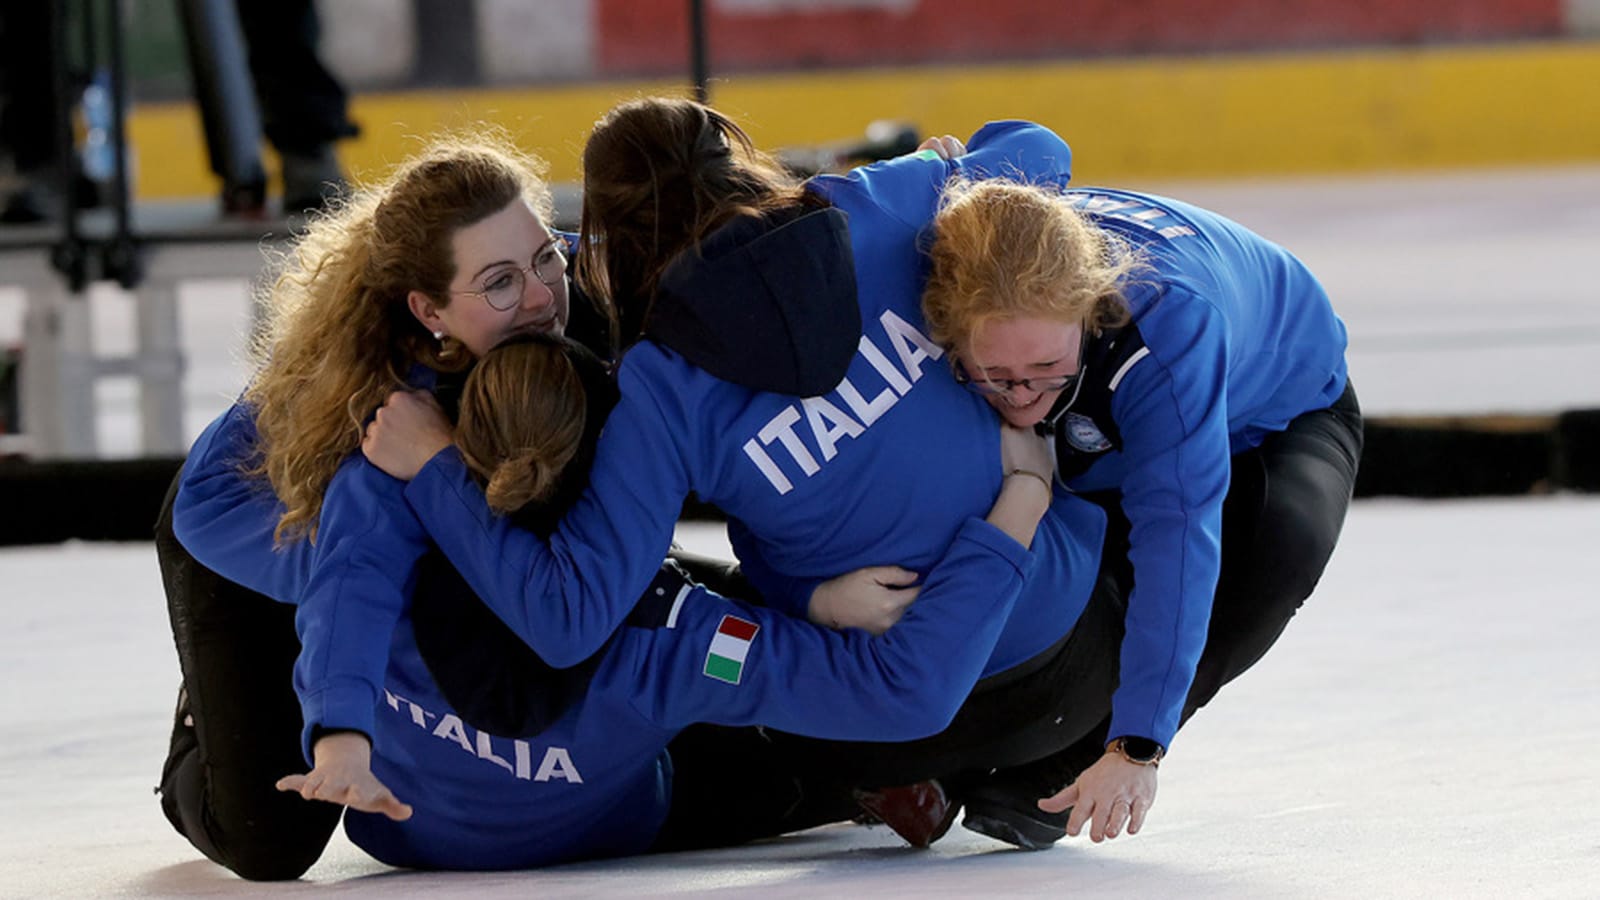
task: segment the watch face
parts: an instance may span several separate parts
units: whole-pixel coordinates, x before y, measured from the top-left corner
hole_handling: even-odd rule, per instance
[[[1152,762],[1159,758],[1161,751],[1161,746],[1151,739],[1136,737],[1126,737],[1122,739],[1122,751],[1130,760],[1138,762]]]

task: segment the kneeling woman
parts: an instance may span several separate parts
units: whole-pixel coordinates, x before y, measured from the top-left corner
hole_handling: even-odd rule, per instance
[[[1008,475],[988,518],[968,520],[902,620],[880,636],[857,630],[838,632],[713,594],[665,568],[601,651],[574,668],[550,669],[488,612],[438,553],[422,562],[412,614],[395,632],[370,745],[370,780],[360,792],[325,792],[326,774],[369,765],[367,741],[320,737],[311,775],[285,777],[281,788],[352,806],[345,825],[354,842],[385,863],[426,868],[519,868],[575,859],[731,843],[847,818],[856,810],[846,786],[809,784],[801,795],[752,728],[697,734],[691,743],[668,744],[690,723],[762,724],[824,738],[902,740],[928,735],[946,726],[983,669],[1031,565],[1027,546],[1052,497],[1037,473],[1050,462],[1041,439],[1013,428],[1006,433]],[[495,508],[535,531],[548,532],[583,486],[594,445],[616,392],[602,364],[570,341],[537,335],[487,353],[466,381],[456,436],[461,453]],[[301,606],[301,633],[346,627],[324,615],[336,606],[348,620],[366,592],[388,591],[411,560],[378,552],[402,544],[333,540],[319,548],[317,566],[341,573],[338,579],[313,578]],[[333,484],[323,508],[325,534],[361,534],[338,518],[371,516],[371,503],[388,503],[391,516],[404,507],[403,484],[354,458]],[[456,713],[457,706],[480,710],[472,720],[501,734],[475,730]],[[498,697],[507,716],[484,711],[483,697]],[[339,494],[347,489],[365,501],[347,504]],[[737,792],[726,791],[730,772],[741,781]]]
[[[1362,418],[1346,374],[1345,331],[1319,281],[1289,251],[1216,214],[1167,198],[1101,188],[1053,188],[992,181],[955,186],[936,217],[924,311],[933,337],[948,349],[955,379],[986,398],[1010,425],[1051,433],[1059,478],[1074,491],[1099,498],[1112,518],[1106,556],[1132,572],[1112,716],[1074,747],[1034,766],[1003,773],[969,802],[969,818],[981,803],[984,830],[1024,846],[1043,846],[1090,821],[1094,840],[1138,829],[1155,796],[1155,765],[1183,721],[1267,652],[1316,584],[1332,553],[1351,498],[1362,445]]]

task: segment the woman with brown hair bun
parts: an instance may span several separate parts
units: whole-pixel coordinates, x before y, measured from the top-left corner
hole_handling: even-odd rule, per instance
[[[919,737],[944,727],[981,670],[1031,563],[1027,548],[1051,497],[1042,478],[1011,478],[986,517],[968,519],[900,622],[882,635],[825,629],[778,612],[718,596],[686,578],[676,565],[663,565],[601,650],[573,665],[551,666],[490,613],[441,554],[430,554],[420,565],[410,615],[397,622],[372,735],[369,777],[404,799],[406,816],[352,803],[345,829],[357,845],[386,863],[419,868],[507,869],[544,865],[575,859],[732,844],[848,818],[856,811],[849,783],[795,771],[757,728],[683,729],[698,721],[720,726],[769,725],[822,738]],[[466,381],[456,437],[466,468],[516,528],[547,535],[581,489],[616,391],[604,366],[580,346],[552,336],[519,336],[484,356]],[[315,619],[331,609],[322,595],[379,590],[411,563],[408,548],[392,541],[329,551],[338,580],[313,577],[300,616]],[[327,526],[350,532],[344,519],[359,509],[341,496],[354,485],[389,509],[403,505],[403,485],[355,459],[330,491]],[[1005,439],[1019,463],[1037,471],[1049,462],[1043,440],[1014,429]],[[281,786],[305,792],[311,779],[293,775]]]

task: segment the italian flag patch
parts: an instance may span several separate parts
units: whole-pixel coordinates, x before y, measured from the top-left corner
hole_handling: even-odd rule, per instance
[[[753,639],[759,630],[759,626],[752,622],[730,615],[724,615],[710,645],[702,673],[709,677],[732,684],[739,684],[743,666]]]

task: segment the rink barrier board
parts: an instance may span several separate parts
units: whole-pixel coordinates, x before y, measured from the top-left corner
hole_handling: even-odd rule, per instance
[[[1370,418],[1366,424],[1366,443],[1356,488],[1357,498],[1392,496],[1434,499],[1483,496],[1509,496],[1560,491],[1600,492],[1600,409],[1586,409],[1545,416],[1519,416]],[[34,461],[19,457],[0,460],[0,546],[55,543],[68,540],[111,541],[150,541],[160,503],[183,461],[178,456],[115,460],[68,460]],[[692,500],[684,506],[683,517],[690,520],[719,520],[719,510]]]
[[[1049,125],[1073,144],[1078,182],[1284,174],[1398,171],[1502,165],[1557,164],[1600,158],[1600,40],[1561,40],[1518,43],[974,64],[739,75],[713,81],[712,101],[745,125],[758,145],[769,149],[858,137],[870,122],[884,118],[909,122],[925,134],[968,134],[988,119],[1023,118]],[[340,145],[344,165],[358,178],[378,177],[439,130],[471,131],[490,121],[549,162],[552,181],[576,181],[582,141],[598,117],[619,101],[646,94],[686,94],[684,82],[658,79],[509,88],[357,94],[351,112],[362,127],[362,137]],[[215,196],[220,187],[208,170],[198,116],[189,102],[136,106],[128,119],[136,190],[140,199]]]

